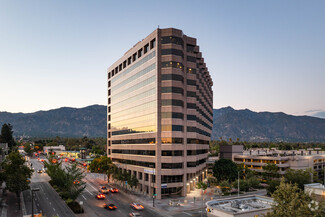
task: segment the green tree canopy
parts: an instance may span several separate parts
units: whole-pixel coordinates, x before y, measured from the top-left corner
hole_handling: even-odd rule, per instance
[[[75,201],[80,194],[85,188],[87,184],[82,180],[85,176],[82,170],[78,168],[76,163],[73,163],[70,167],[66,167],[64,170],[62,167],[61,162],[53,163],[57,161],[53,161],[53,156],[50,156],[48,160],[50,160],[48,162],[44,161],[44,164],[47,168],[47,172],[51,179],[50,183],[55,187],[56,187],[59,192],[58,192],[63,199],[68,200]]]
[[[0,143],[8,143],[8,146],[11,150],[16,144],[16,143],[13,137],[13,128],[9,123],[7,124],[3,124],[2,126],[0,138]]]
[[[15,152],[12,152],[7,156],[2,164],[2,176],[1,174],[2,180],[6,182],[7,189],[12,192],[16,192],[17,198],[21,192],[30,188],[29,185],[28,179],[30,178],[32,174],[32,170],[24,164],[26,162],[25,161],[19,153],[18,151],[13,151]]]
[[[272,163],[268,163],[264,166],[263,167],[263,171],[264,169],[263,175],[262,173],[264,179],[269,180],[271,179],[280,177],[279,172],[278,174],[279,168],[276,164]]]
[[[98,158],[96,158],[94,159],[89,166],[90,171],[93,172],[106,174],[108,178],[108,182],[110,181],[110,177],[114,172],[116,170],[114,170],[116,166],[113,163],[111,159],[106,156],[102,156]]]
[[[229,159],[220,159],[214,163],[213,170],[213,174],[219,183],[220,182],[224,180],[234,181],[237,177],[238,175],[238,171],[236,163]]]
[[[25,151],[27,155],[31,156],[33,152],[33,150],[30,144],[28,143],[27,142],[24,146],[24,151]]]
[[[286,172],[286,174],[284,176],[286,180],[286,182],[294,184],[297,184],[298,187],[303,190],[304,188],[304,184],[308,184],[312,182],[313,177],[317,175],[316,174],[312,169],[308,169],[304,170],[300,169],[298,170],[288,169]]]
[[[272,211],[265,216],[268,217],[291,217],[295,216],[299,217],[306,216],[320,217],[325,215],[324,208],[323,204],[312,202],[311,197],[306,194],[295,184],[285,183],[284,179],[282,179],[280,184],[277,189],[272,195],[274,199],[274,203]]]

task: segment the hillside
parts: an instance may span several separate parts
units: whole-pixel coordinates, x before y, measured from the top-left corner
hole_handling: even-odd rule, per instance
[[[214,115],[213,120],[214,124],[213,128],[212,139],[216,140],[220,138],[227,139],[231,138],[235,141],[238,137],[241,141],[288,141],[311,142],[325,142],[325,119],[306,116],[293,116],[282,113],[260,112],[254,112],[247,109],[243,110],[236,110],[230,107],[214,109]],[[45,111],[41,111],[33,113],[16,113],[0,112],[0,124],[9,123],[14,126],[14,136],[45,137],[81,137],[85,136],[90,137],[106,137],[106,106],[100,105],[93,105],[83,108],[72,108],[66,107]]]
[[[47,111],[40,111],[33,113],[16,113],[0,112],[0,124],[9,123],[13,126],[14,136],[46,137],[54,137],[58,136],[63,137],[81,137],[85,136],[90,137],[106,137],[106,106],[98,105],[93,105],[86,107],[77,109],[75,108],[64,107]]]
[[[298,141],[303,142],[325,142],[325,119],[306,116],[298,116],[288,115],[284,113],[258,112],[254,112],[247,109],[243,110],[235,110],[230,107],[225,107],[227,108],[214,109],[214,114],[213,121],[214,125],[213,128],[212,139],[219,139],[221,136],[224,140],[231,138],[235,141],[238,137],[241,141],[290,141],[294,142]]]

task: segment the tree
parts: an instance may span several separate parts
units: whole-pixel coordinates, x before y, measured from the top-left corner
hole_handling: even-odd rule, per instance
[[[86,183],[82,180],[85,176],[82,170],[78,168],[76,163],[72,164],[71,167],[65,167],[67,168],[63,169],[61,163],[62,162],[54,163],[53,159],[53,155],[48,158],[49,162],[44,161],[44,163],[47,168],[47,172],[51,179],[50,182],[54,188],[58,191],[59,195],[65,200],[67,201],[68,205],[70,204],[68,203],[73,203],[86,187]]]
[[[0,143],[8,143],[8,146],[11,150],[16,144],[16,143],[13,137],[13,128],[9,123],[7,124],[3,124],[2,126],[0,138]]]
[[[267,189],[266,187],[267,191],[267,195],[271,196],[276,190],[279,185],[280,185],[280,181],[278,180],[274,180],[270,179],[272,180],[268,180],[267,185],[268,183]]]
[[[137,178],[135,177],[137,176],[132,175],[130,180],[129,183],[129,184],[132,189],[136,186],[137,186],[139,182]]]
[[[65,189],[68,193],[68,197],[74,202],[77,198],[82,192],[86,187],[86,183],[82,180],[85,176],[83,172],[80,168],[78,168],[76,163],[73,163],[71,166],[66,168],[66,182],[67,180],[66,184]]]
[[[32,172],[32,170],[24,164],[26,162],[25,161],[19,153],[18,151],[14,151],[9,154],[1,165],[2,167],[1,177],[6,183],[6,188],[11,192],[15,192],[17,197],[19,197],[21,192],[30,188],[29,184],[28,179],[31,178]]]
[[[200,189],[204,190],[203,191],[207,189],[207,187],[208,187],[206,183],[202,182],[198,182],[197,184],[197,188]]]
[[[28,143],[24,145],[24,150],[28,156],[31,156],[33,152],[33,150],[30,144]]]
[[[221,181],[219,187],[220,185],[220,188],[223,194],[227,194],[231,189],[231,184],[227,181],[229,180],[223,180],[225,181]]]
[[[239,180],[239,187],[240,191],[245,191],[245,192],[249,191],[249,187],[250,189],[249,183],[245,180]],[[232,184],[233,187],[237,189],[238,189],[238,180],[235,180]]]
[[[96,158],[90,163],[89,169],[93,172],[106,174],[108,178],[108,182],[110,182],[110,177],[113,173],[115,171],[114,168],[116,167],[113,163],[111,159],[106,156],[102,156],[98,158]]]
[[[308,184],[312,182],[312,176],[316,176],[315,171],[311,170],[313,169],[308,169],[304,170],[300,169],[298,170],[288,169],[286,172],[285,176],[286,182],[293,184],[297,184],[298,187],[303,190],[304,188],[304,184]]]
[[[220,182],[224,180],[234,181],[237,177],[238,173],[237,165],[232,160],[228,159],[221,159],[217,161],[216,161],[213,167],[213,174],[219,183]]]
[[[251,177],[247,179],[246,178],[247,184],[248,182],[249,187],[254,188],[255,188],[255,189],[260,187],[260,180],[256,177]]]
[[[268,217],[276,217],[280,216],[282,217],[303,216],[312,216],[317,217],[324,216],[325,214],[324,208],[323,204],[312,202],[312,198],[306,194],[295,184],[285,183],[285,179],[282,179],[279,186],[278,186],[276,191],[272,195],[274,202],[272,211],[265,216]]]
[[[271,163],[267,163],[264,167],[263,165],[263,171],[264,169],[263,175],[262,173],[264,179],[269,180],[274,178],[278,178],[280,176],[278,172],[279,171],[279,167],[275,164]]]

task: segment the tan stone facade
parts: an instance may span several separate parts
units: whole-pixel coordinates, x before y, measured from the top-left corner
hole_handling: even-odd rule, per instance
[[[151,195],[156,193],[158,198],[173,195],[180,195],[185,196],[187,192],[191,190],[196,182],[203,179],[206,175],[206,167],[213,116],[212,99],[212,81],[195,39],[187,36],[180,30],[171,28],[156,30],[128,51],[108,69],[108,110],[107,114],[108,134],[107,151],[108,155],[119,168],[127,171],[138,178],[139,182],[137,189],[145,194]]]
[[[233,154],[233,161],[238,164],[244,164],[248,168],[255,171],[259,172],[263,172],[263,168],[267,163],[271,163],[276,164],[279,168],[279,173],[283,175],[287,169],[306,169],[310,168],[315,170],[320,178],[322,178],[322,173],[325,169],[325,152],[317,150],[292,150],[258,149],[245,151],[244,150],[243,154]]]

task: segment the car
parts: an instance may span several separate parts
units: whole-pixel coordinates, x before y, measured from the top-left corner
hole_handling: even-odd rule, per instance
[[[44,172],[40,169],[36,172],[40,173]]]
[[[134,212],[132,212],[128,214],[130,215],[128,216],[133,217],[141,217],[140,213]]]
[[[100,186],[99,188],[99,192],[105,194],[106,194],[110,191],[105,187],[107,186]]]
[[[104,204],[104,207],[105,209],[114,210],[118,208],[113,204]]]
[[[120,191],[116,188],[110,188],[110,190],[112,193],[116,193]]]
[[[144,206],[138,203],[134,203],[130,204],[131,208],[137,210],[143,210],[144,208]]]
[[[103,194],[100,193],[96,195],[96,198],[100,200],[103,200],[107,197]]]

